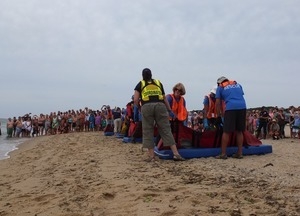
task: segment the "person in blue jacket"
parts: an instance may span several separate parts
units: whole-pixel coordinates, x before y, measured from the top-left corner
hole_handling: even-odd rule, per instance
[[[236,132],[236,142],[238,147],[238,151],[232,157],[241,159],[243,156],[242,152],[243,140],[243,133],[246,128],[246,102],[244,98],[244,92],[242,86],[238,83],[223,76],[217,79],[218,87],[216,91],[216,104],[217,116],[219,120],[223,118],[223,132],[221,146],[221,154],[215,158],[220,159],[227,159],[226,149],[229,141],[230,135],[232,132]],[[225,111],[223,117],[221,112],[222,108],[221,100],[225,101]]]

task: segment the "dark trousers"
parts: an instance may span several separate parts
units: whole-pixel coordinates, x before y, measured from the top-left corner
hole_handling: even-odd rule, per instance
[[[280,128],[280,136],[281,138],[285,138],[285,129],[284,131],[285,127],[285,124],[279,124]]]
[[[262,128],[263,130],[263,138],[266,139],[267,131],[267,122],[259,122],[259,126],[257,130],[256,137],[257,138],[259,138]]]

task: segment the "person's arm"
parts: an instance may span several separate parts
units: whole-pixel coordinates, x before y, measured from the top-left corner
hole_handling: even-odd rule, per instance
[[[140,92],[136,90],[134,92],[134,97],[133,102],[134,100],[134,105],[139,108],[140,106]]]
[[[102,110],[106,108],[106,105],[103,105],[100,109]]]
[[[134,106],[134,107],[133,111],[134,109],[133,114],[133,118],[134,122],[138,122],[139,120],[139,106],[138,108],[135,104]]]
[[[173,99],[171,95],[169,93],[167,96],[166,94],[166,99],[169,104],[170,108],[173,109],[171,108],[173,103]]]
[[[280,127],[278,123],[276,125],[276,131],[279,132],[280,131]]]
[[[204,109],[204,113],[202,114],[204,114],[204,118],[207,118],[207,114],[209,109],[209,101],[208,96],[205,96],[204,99],[203,103],[204,107],[203,111]]]
[[[222,113],[221,100],[218,98],[217,97],[215,106],[216,112],[216,117],[221,117]]]
[[[184,106],[184,107],[186,111],[186,117],[184,121],[187,123],[188,117],[188,112],[186,108],[186,101],[184,97],[183,96]]]
[[[163,96],[164,98],[164,102],[166,106],[168,112],[172,111],[169,103],[165,95]]]

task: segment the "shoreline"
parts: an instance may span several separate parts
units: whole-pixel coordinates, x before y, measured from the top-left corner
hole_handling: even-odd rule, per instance
[[[15,151],[19,149],[20,145],[24,144],[23,143],[31,140],[31,138],[11,138],[6,138],[1,137],[0,144],[1,145],[0,148],[0,161],[3,160],[10,158],[10,154]]]
[[[107,137],[98,132],[84,132],[38,137],[20,144],[19,149],[10,153],[10,158],[0,161],[1,176],[0,181],[0,188],[2,195],[0,199],[1,213],[6,216],[53,215],[57,216],[74,215],[197,215],[254,215],[269,214],[296,215],[300,213],[300,158],[294,153],[300,151],[300,140],[287,138],[280,140],[262,140],[264,144],[272,144],[274,153],[260,156],[255,155],[247,156],[240,160],[230,158],[226,160],[217,160],[213,158],[206,158],[192,159],[182,162],[175,162],[171,160],[160,160],[156,163],[147,163],[143,161],[147,153],[141,151],[141,144],[124,144],[121,140],[114,137]]]

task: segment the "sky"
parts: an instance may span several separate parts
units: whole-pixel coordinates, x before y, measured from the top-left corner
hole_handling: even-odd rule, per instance
[[[186,89],[185,97],[188,110],[198,110],[203,108],[203,99],[213,87],[220,76],[225,76],[231,80],[235,80],[243,86],[247,107],[274,106],[283,107],[300,106],[299,92],[300,46],[300,1],[294,0],[132,0],[0,0],[0,91],[1,95],[0,114],[2,118],[24,115],[25,113],[40,114],[87,107],[96,110],[105,105],[124,107],[130,101],[136,85],[142,78],[142,69],[151,68],[153,77],[162,81],[166,93],[172,93],[172,87],[179,82],[183,83]]]

